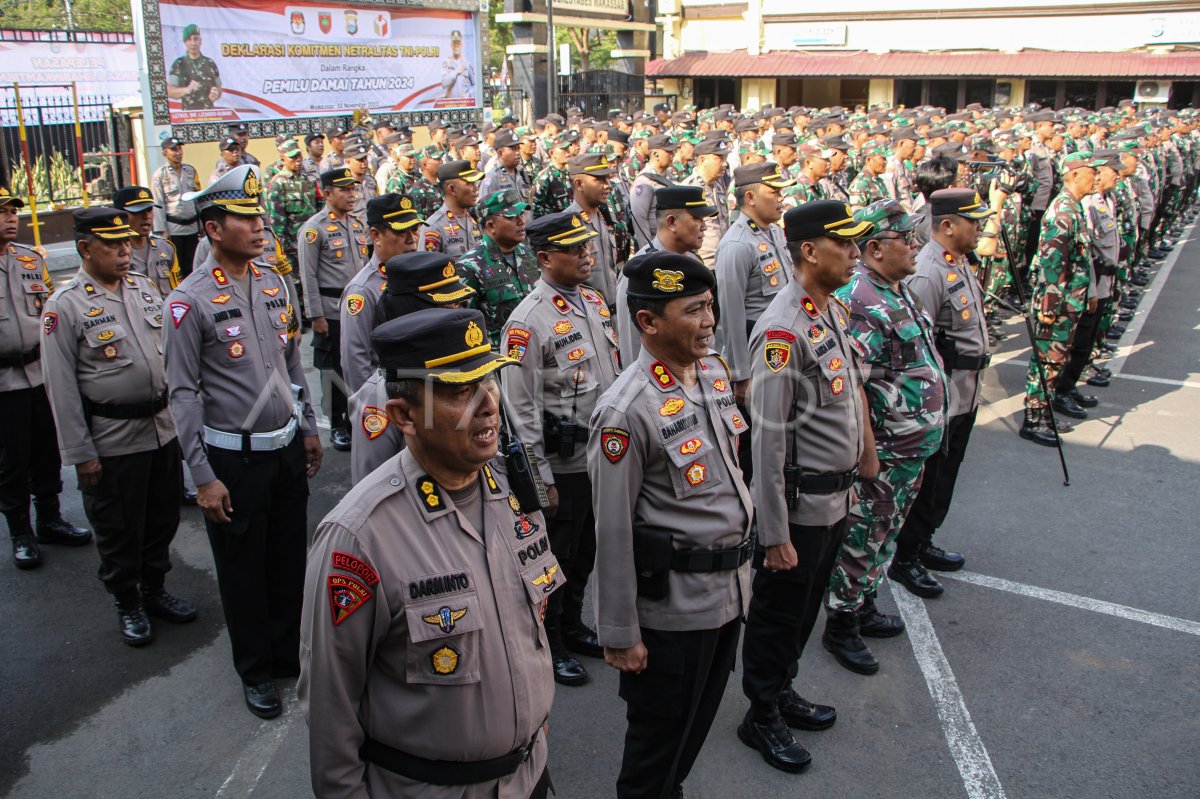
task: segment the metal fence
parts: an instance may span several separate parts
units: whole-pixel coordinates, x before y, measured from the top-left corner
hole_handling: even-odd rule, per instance
[[[625,113],[638,113],[645,107],[644,76],[609,70],[593,70],[559,77],[557,105],[563,109],[575,106],[581,108],[583,116],[606,120],[609,109],[619,109]]]
[[[38,205],[60,207],[109,200],[118,188],[136,182],[136,169],[126,131],[107,96],[78,96],[73,85],[8,85],[0,86],[0,164],[13,193],[33,199]]]

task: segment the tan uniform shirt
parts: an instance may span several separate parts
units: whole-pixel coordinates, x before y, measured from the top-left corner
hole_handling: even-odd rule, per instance
[[[310,730],[310,763],[314,793],[321,799],[410,799],[527,799],[546,765],[547,747],[541,733],[529,759],[511,777],[472,786],[439,787],[420,784],[360,760],[359,748],[367,737],[406,753],[430,760],[475,761],[499,757],[527,744],[549,715],[554,689],[548,642],[541,620],[546,598],[565,582],[550,547],[541,513],[524,514],[510,491],[499,459],[479,472],[484,529],[478,531],[406,450],[356,485],[319,526],[309,554],[301,635],[299,696]]]
[[[514,310],[508,321],[503,342],[506,353],[520,361],[520,368],[509,368],[502,376],[502,390],[509,418],[519,438],[533,447],[537,467],[546,485],[554,484],[553,473],[577,473],[586,471],[586,453],[582,442],[577,442],[574,456],[546,455],[543,437],[543,412],[574,420],[585,430],[599,396],[614,382],[619,369],[618,338],[608,309],[600,295],[580,286],[581,308],[574,305],[543,279],[539,279],[530,293]]]
[[[368,258],[367,235],[365,226],[354,214],[337,215],[326,206],[301,226],[297,244],[297,253],[305,306],[312,317],[323,316],[335,322],[340,320],[340,298],[345,287],[364,266]]]
[[[722,182],[718,180],[706,184],[700,174],[695,172],[682,182],[682,185],[699,186],[703,188],[705,200],[718,209],[718,215],[705,219],[706,227],[702,244],[698,251],[698,255],[707,267],[716,270],[716,255],[718,244],[730,227],[729,208],[726,195],[722,188]]]
[[[620,345],[621,363],[625,365],[635,363],[641,350],[641,338],[630,314],[628,304],[628,280],[622,272],[618,277],[616,289],[616,322]],[[635,257],[649,253],[663,251],[667,249],[657,234],[652,242],[635,253]],[[699,259],[696,253],[690,252],[686,255]]]
[[[862,451],[864,417],[859,366],[862,351],[848,331],[849,310],[833,297],[824,313],[818,310],[797,282],[792,282],[777,296],[755,326],[751,338],[753,496],[758,515],[758,536],[763,547],[789,542],[789,525],[828,526],[848,515],[850,489],[828,494],[801,493],[794,509],[788,510],[784,489],[784,463],[799,465],[802,474],[835,474],[848,472],[858,464]]]
[[[737,437],[748,429],[734,402],[732,382],[722,360],[713,353],[698,362],[697,386],[686,390],[665,365],[645,350],[601,398],[591,420],[594,435],[588,443],[588,466],[597,521],[597,553],[593,589],[599,640],[606,646],[625,649],[641,641],[641,625],[657,630],[712,630],[745,614],[749,597],[749,562],[734,570],[703,573],[671,571],[665,600],[637,597],[633,530],[644,525],[672,530],[675,549],[723,549],[737,546],[749,533],[754,511],[737,462]]]
[[[171,236],[197,235],[200,231],[195,204],[191,201],[181,201],[182,194],[200,190],[201,186],[195,168],[188,164],[182,164],[177,172],[170,164],[164,164],[152,174],[150,188],[154,201],[159,207],[154,209],[153,231]],[[186,222],[173,221],[182,219],[191,220]]]
[[[375,327],[382,322],[381,300],[386,289],[386,272],[373,253],[365,266],[353,277],[342,292],[339,316],[341,324],[340,340],[342,373],[349,392],[357,391],[376,371],[378,364],[377,356],[371,344],[371,334]]]
[[[53,290],[50,276],[44,260],[32,249],[23,245],[11,243],[6,245],[0,244],[0,356],[19,356],[40,345],[43,306]],[[0,392],[32,388],[43,384],[42,364],[40,358],[22,366],[0,367]]]
[[[197,486],[216,479],[202,444],[202,426],[226,432],[270,432],[286,427],[293,413],[292,385],[300,387],[304,400],[298,435],[315,436],[317,431],[299,351],[298,321],[283,279],[275,272],[250,265],[250,297],[212,258],[190,275],[167,298],[165,357],[171,409],[177,424],[182,452]]]
[[[388,418],[385,407],[387,400],[384,375],[377,370],[348,400],[352,442],[351,456],[351,480],[355,485],[405,447],[403,435]]]
[[[147,244],[140,249],[132,248],[130,270],[148,276],[153,283],[160,297],[166,297],[174,288],[174,276],[178,274],[178,266],[175,246],[168,240],[152,233]]]
[[[101,456],[109,457],[156,450],[177,437],[171,412],[166,406],[155,415],[136,419],[116,419],[93,415],[89,425],[82,398],[105,404],[147,403],[162,395],[167,386],[162,354],[163,301],[149,276],[130,272],[112,292],[102,287],[82,270],[46,304],[43,328],[43,355],[47,390],[53,408],[60,450],[65,465],[79,464]]]
[[[990,350],[983,304],[983,291],[965,258],[956,258],[935,240],[930,240],[917,256],[917,272],[905,281],[921,302],[926,312],[933,318],[937,334],[944,335],[955,344],[957,353],[963,356],[986,356]],[[950,418],[977,409],[981,398],[982,370],[954,369],[951,375],[950,400],[947,413]]]
[[[481,229],[475,219],[468,214],[458,215],[448,209],[444,203],[428,218],[419,233],[424,249],[431,252],[440,252],[455,260],[480,245],[482,238]]]
[[[717,349],[728,360],[735,380],[746,380],[750,375],[749,331],[773,300],[792,280],[792,265],[782,230],[775,224],[764,229],[745,215],[740,215],[718,245],[716,257],[717,294],[722,316],[717,327]]]
[[[564,211],[579,214],[584,225],[597,232],[598,236],[591,239],[588,243],[594,263],[587,284],[599,292],[610,306],[615,302],[616,287],[619,265],[616,258],[615,241],[611,230],[600,212],[592,213],[584,212],[577,202],[573,201]]]

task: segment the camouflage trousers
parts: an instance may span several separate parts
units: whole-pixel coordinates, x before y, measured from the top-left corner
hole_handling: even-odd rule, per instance
[[[896,537],[920,489],[926,457],[881,461],[878,479],[869,482],[859,481],[856,485],[856,500],[850,507],[848,531],[841,545],[831,574],[826,606],[832,612],[853,611],[861,607],[866,595],[875,593],[884,572],[894,553]]]
[[[1040,410],[1047,406],[1047,397],[1042,388],[1037,366],[1037,360],[1041,361],[1044,369],[1046,385],[1050,387],[1055,386],[1062,370],[1067,361],[1071,345],[1071,340],[1055,340],[1035,339],[1027,373],[1025,407],[1027,411]]]

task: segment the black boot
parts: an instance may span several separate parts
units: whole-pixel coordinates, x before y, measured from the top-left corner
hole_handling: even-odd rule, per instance
[[[116,597],[119,628],[123,642],[132,647],[141,647],[153,642],[153,631],[147,614],[138,591],[135,589],[127,594],[123,594]]]
[[[878,611],[875,604],[875,596],[868,594],[858,612],[858,618],[860,635],[864,637],[885,638],[897,636],[906,629],[903,620],[897,615],[884,614]]]
[[[780,714],[786,724],[791,727],[813,731],[825,730],[833,726],[836,721],[836,711],[833,707],[810,702],[799,695],[791,686],[785,688],[779,699],[778,704]]]
[[[1077,387],[1069,392],[1070,397],[1082,408],[1091,408],[1099,405],[1099,399],[1091,395],[1083,395]]]
[[[603,647],[599,644],[597,633],[584,624],[580,619],[563,624],[562,638],[567,650],[572,653],[595,658],[603,658],[604,654]]]
[[[853,611],[829,612],[822,640],[823,647],[834,655],[839,664],[852,671],[866,675],[875,674],[879,669],[879,663],[860,636],[857,613]]]
[[[6,515],[7,524],[10,532],[14,565],[18,568],[24,570],[32,569],[41,565],[41,557],[39,548],[27,511],[23,512],[14,512]]]
[[[58,498],[54,497],[45,499],[35,498],[35,504],[37,515],[37,538],[39,542],[45,544],[71,546],[84,546],[92,540],[92,533],[88,529],[76,527],[62,518]]]
[[[1089,418],[1087,411],[1083,408],[1068,394],[1056,393],[1052,401],[1054,412],[1058,414],[1077,419],[1085,419]]]
[[[758,750],[765,761],[774,768],[791,773],[801,772],[810,765],[812,759],[810,754],[795,740],[777,709],[770,714],[759,717],[749,710],[737,729],[738,738],[747,746]]]
[[[547,614],[545,621],[545,628],[549,643],[552,660],[553,677],[556,683],[567,686],[575,686],[582,685],[588,682],[590,678],[585,668],[569,651],[563,642],[561,626],[561,616],[555,617],[555,614]]]
[[[164,588],[148,589],[144,595],[144,606],[150,616],[157,617],[169,622],[179,624],[191,622],[197,617],[197,610],[188,603],[170,594]]]
[[[1023,438],[1043,446],[1054,447],[1058,445],[1058,438],[1055,431],[1049,427],[1044,418],[1044,411],[1039,410],[1027,410],[1019,434]]]

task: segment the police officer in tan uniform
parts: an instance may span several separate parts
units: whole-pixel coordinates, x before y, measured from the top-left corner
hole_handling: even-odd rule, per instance
[[[422,310],[435,307],[458,308],[476,294],[475,289],[462,282],[452,261],[440,253],[410,252],[392,256],[385,265],[388,276],[382,298],[377,305],[376,314],[380,324]],[[397,427],[391,423],[384,409],[387,399],[385,381],[382,370],[378,369],[378,348],[371,346],[377,364],[371,375],[349,399],[352,441],[351,460],[351,481],[356,484],[403,448],[403,437]]]
[[[695,146],[696,168],[682,184],[702,187],[708,204],[718,209],[717,215],[708,221],[704,235],[704,240],[697,254],[710,269],[715,269],[715,259],[719,242],[730,227],[726,189],[728,184],[722,179],[726,174],[729,145],[726,139],[705,139]]]
[[[471,212],[479,198],[479,182],[485,176],[466,160],[455,160],[441,164],[437,169],[438,184],[443,198],[441,206],[428,217],[422,230],[423,247],[427,251],[441,252],[453,258],[457,258],[477,247],[482,239],[481,231]]]
[[[584,591],[595,560],[595,521],[584,446],[589,439],[589,420],[597,399],[613,382],[619,369],[618,341],[609,310],[600,294],[584,286],[593,268],[588,243],[596,235],[577,214],[562,212],[539,217],[527,228],[527,239],[537,256],[542,275],[529,294],[510,315],[502,349],[520,365],[505,375],[502,385],[508,416],[520,440],[533,446],[535,465],[550,492],[550,507],[546,510],[551,544],[571,587],[549,605],[546,621],[557,682],[576,686],[589,680],[586,670],[570,653],[599,657],[603,654],[593,631],[585,626],[581,617]]]
[[[567,173],[573,186],[573,201],[564,211],[574,214],[579,214],[584,223],[597,234],[590,243],[593,261],[592,272],[587,282],[589,286],[601,294],[611,309],[615,301],[617,274],[623,263],[619,261],[608,203],[608,198],[611,191],[610,178],[616,173],[616,165],[604,153],[583,153],[567,160]]]
[[[282,277],[253,263],[261,254],[263,222],[258,167],[243,164],[203,191],[186,197],[195,201],[213,250],[209,260],[178,286],[167,299],[164,349],[170,404],[183,454],[199,491],[198,502],[205,519],[236,670],[242,681],[248,709],[265,719],[283,712],[273,679],[294,676],[298,672],[299,624],[307,530],[308,480],[317,473],[323,455],[298,348],[298,323]]]
[[[130,186],[121,189],[114,195],[113,208],[125,211],[129,225],[137,235],[129,241],[131,249],[131,261],[128,270],[145,275],[150,278],[160,297],[165,298],[179,282],[179,266],[174,245],[170,240],[152,233],[154,211],[157,207],[149,190],[140,186]]]
[[[341,298],[346,286],[361,271],[368,259],[367,234],[364,223],[352,213],[361,187],[348,166],[322,172],[321,183],[327,205],[301,226],[297,249],[305,305],[312,319],[314,366],[334,376],[323,376],[323,397],[329,398],[326,404],[331,427],[330,438],[335,449],[346,452],[350,447],[349,422],[347,416],[346,393],[343,389],[340,343],[341,329],[340,316]]]
[[[601,398],[592,416],[588,458],[597,526],[597,553],[594,592],[598,634],[608,662],[620,670],[620,695],[626,702],[628,723],[617,797],[678,797],[714,719],[735,661],[741,622],[749,600],[752,503],[738,466],[736,438],[749,430],[733,399],[733,388],[724,361],[712,351],[714,274],[695,256],[663,251],[633,258],[626,267],[630,313],[635,314],[643,345],[640,355]],[[682,189],[658,189],[661,212],[663,193]]]
[[[154,231],[167,236],[175,246],[181,269],[180,279],[191,271],[199,235],[199,228],[195,206],[181,199],[184,193],[199,191],[201,187],[196,169],[191,165],[183,162],[183,142],[177,138],[171,137],[162,142],[162,153],[167,162],[153,172],[150,184],[151,192],[157,207],[154,214]]]
[[[820,611],[834,562],[847,528],[851,487],[858,476],[873,480],[878,464],[869,426],[864,424],[865,397],[859,372],[862,350],[848,330],[849,309],[831,293],[851,280],[859,253],[854,239],[871,231],[870,222],[857,222],[845,203],[820,199],[791,209],[784,216],[785,233],[794,269],[793,278],[762,315],[751,334],[751,360],[754,478],[751,489],[756,509],[759,547],[743,650],[743,689],[751,705],[737,731],[740,741],[758,750],[768,765],[787,772],[799,772],[811,763],[811,755],[792,737],[789,727],[813,730],[827,729],[836,721],[835,709],[805,701],[792,686],[802,651]]]
[[[544,725],[555,693],[546,634],[540,621],[547,601],[564,584],[564,575],[551,550],[542,513],[520,506],[498,457],[499,393],[493,373],[514,361],[491,350],[482,314],[475,310],[426,309],[383,324],[372,336],[387,380],[386,416],[404,435],[407,447],[357,485],[321,523],[309,554],[301,650],[302,670],[298,691],[309,729],[309,754],[313,791],[318,798],[544,799],[549,783]]]
[[[373,246],[372,255],[365,265],[347,284],[340,299],[340,348],[343,379],[349,392],[356,392],[376,370],[377,358],[370,342],[371,331],[384,319],[378,310],[386,288],[387,277],[385,265],[393,256],[416,251],[419,238],[419,226],[424,222],[410,198],[397,194],[387,194],[367,201],[366,212],[367,231]]]
[[[178,624],[195,619],[195,608],[164,590],[165,575],[171,568],[169,547],[178,527],[182,479],[180,453],[174,421],[167,406],[167,385],[162,360],[163,301],[150,277],[131,271],[130,242],[142,237],[128,225],[129,214],[111,208],[95,207],[74,211],[75,235],[83,266],[72,281],[45,304],[43,348],[46,385],[53,409],[63,461],[75,467],[88,517],[93,526],[101,563],[99,577],[117,604],[119,627],[124,642],[134,647],[150,643],[154,636],[147,614]]]
[[[11,194],[7,186],[0,183],[0,511],[5,517],[11,538],[14,565],[23,570],[37,567],[41,562],[39,543],[83,546],[91,540],[91,532],[71,525],[61,518],[58,496],[62,488],[60,476],[61,464],[52,412],[43,384],[41,334],[43,305],[53,289],[44,259],[31,248],[15,243],[19,231],[18,211],[25,202]],[[37,537],[30,520],[30,494],[37,511]]]

